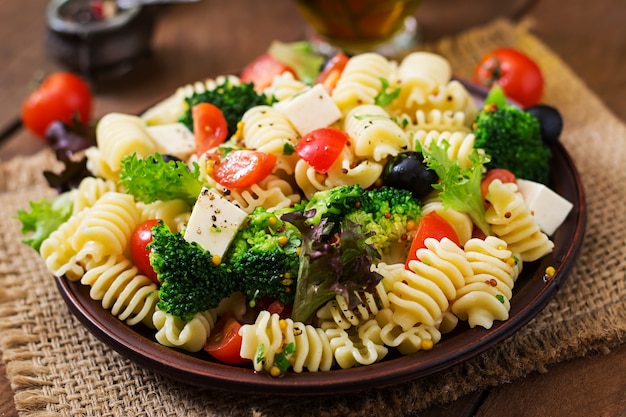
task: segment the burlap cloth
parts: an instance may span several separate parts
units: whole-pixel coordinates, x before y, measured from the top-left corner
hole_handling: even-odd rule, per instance
[[[484,354],[440,374],[391,388],[365,394],[323,398],[259,398],[238,394],[217,393],[175,382],[136,365],[93,337],[67,309],[42,261],[33,250],[19,243],[21,226],[13,218],[18,208],[28,208],[28,201],[51,193],[42,180],[41,169],[53,161],[47,152],[29,158],[12,160],[0,168],[0,217],[2,221],[0,248],[0,347],[15,394],[15,403],[22,416],[357,416],[385,416],[418,415],[420,410],[434,403],[450,401],[477,389],[509,383],[534,371],[545,372],[549,365],[594,352],[606,352],[625,340],[626,334],[626,212],[626,128],[571,71],[567,66],[523,25],[514,25],[506,21],[495,22],[427,47],[444,55],[451,61],[455,75],[468,78],[474,64],[483,52],[502,45],[515,46],[531,55],[542,67],[546,80],[545,102],[558,106],[564,117],[565,127],[562,141],[579,169],[586,194],[588,214],[587,230],[580,256],[569,278],[553,300],[528,324],[512,337]]]

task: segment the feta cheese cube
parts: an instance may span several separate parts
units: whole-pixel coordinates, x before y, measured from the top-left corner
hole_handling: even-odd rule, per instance
[[[212,189],[203,188],[195,204],[186,229],[184,235],[185,240],[189,242],[197,242],[200,246],[214,255],[223,256],[228,248],[239,228],[248,214],[226,199],[218,192]]]
[[[548,235],[552,235],[563,222],[573,207],[573,204],[568,201],[546,186],[529,180],[517,179],[518,189],[535,218],[542,231]]]
[[[325,89],[320,83],[285,101],[280,102],[274,107],[286,116],[297,131],[302,136],[318,128],[326,127],[340,119],[342,115],[340,110]]]
[[[176,156],[182,160],[186,160],[196,151],[196,146],[194,134],[182,123],[172,123],[160,125],[148,126],[147,130],[157,145],[157,151],[162,154],[166,154]]]

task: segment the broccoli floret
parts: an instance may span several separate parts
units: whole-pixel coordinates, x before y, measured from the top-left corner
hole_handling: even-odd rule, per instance
[[[418,200],[414,198],[410,191],[386,186],[365,191],[359,208],[346,215],[346,219],[361,225],[363,234],[370,235],[366,242],[374,246],[386,262],[403,262],[405,258],[421,215],[421,206]]]
[[[257,207],[248,217],[247,221],[238,231],[225,256],[225,261],[232,271],[233,279],[237,282],[238,290],[246,295],[251,305],[255,304],[256,300],[266,297],[276,299],[285,304],[292,304],[294,299],[296,281],[299,267],[299,253],[302,240],[301,234],[296,227],[279,219],[277,213],[267,211],[261,207]]]
[[[149,245],[150,253],[150,261],[156,273],[160,283],[158,308],[185,321],[190,320],[196,313],[217,307],[222,299],[228,297],[236,291],[235,282],[230,275],[227,266],[197,244],[186,241],[180,232],[173,232],[161,221],[152,228],[152,241]]]
[[[176,199],[183,199],[192,207],[205,184],[200,178],[200,166],[195,162],[191,170],[184,162],[176,160],[165,161],[160,154],[156,153],[145,158],[138,158],[135,153],[126,157],[121,161],[120,182],[128,193],[134,196],[137,200],[148,204],[158,200],[166,201]]]
[[[547,184],[549,177],[549,161],[551,154],[549,147],[542,141],[539,121],[531,114],[511,105],[498,105],[494,103],[488,103],[478,114],[474,123],[475,147],[483,149],[491,157],[491,161],[487,164],[487,168],[505,168],[514,173],[517,177],[541,183]]]
[[[203,102],[208,102],[218,107],[222,112],[227,122],[228,133],[227,137],[232,136],[237,130],[237,125],[246,111],[252,107],[259,105],[271,104],[276,100],[272,97],[269,97],[264,94],[259,94],[255,91],[252,83],[245,83],[238,85],[234,85],[227,79],[213,89],[208,90],[201,92],[194,92],[191,96],[186,98],[187,110],[184,115],[180,118],[180,122],[184,124],[193,132],[193,119],[191,111],[194,105]]]
[[[308,201],[303,205],[302,210],[305,215],[308,219],[307,222],[314,225],[319,224],[322,218],[327,218],[329,223],[338,224],[344,218],[346,214],[352,212],[361,205],[362,201],[365,197],[364,190],[357,184],[355,185],[345,185],[314,193]]]

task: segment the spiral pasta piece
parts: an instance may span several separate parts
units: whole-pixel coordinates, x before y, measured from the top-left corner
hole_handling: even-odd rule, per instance
[[[385,308],[376,315],[376,320],[380,328],[380,340],[387,346],[397,348],[400,353],[405,354],[413,353],[422,350],[428,350],[432,348],[434,344],[438,343],[441,338],[441,333],[436,326],[430,326],[422,324],[417,325],[405,330],[393,320],[393,312],[390,308]]]
[[[265,371],[271,374],[276,372],[275,357],[282,353],[287,345],[293,344],[294,350],[290,357],[294,360],[293,370],[300,373],[305,368],[310,371],[329,370],[334,364],[333,352],[327,336],[322,330],[290,319],[281,319],[278,314],[271,314],[266,310],[262,310],[253,324],[246,324],[239,330],[242,337],[241,357],[252,359],[255,371]]]
[[[134,153],[140,158],[146,157],[157,151],[157,145],[148,132],[145,127],[145,123],[140,117],[132,115],[119,113],[109,113],[102,117],[98,123],[96,130],[96,139],[99,152],[100,151],[102,160],[114,175],[120,172],[121,166],[121,162],[123,158]]]
[[[284,151],[286,146],[295,146],[300,136],[286,117],[279,111],[270,106],[264,105],[260,105],[251,108],[242,116],[243,128],[243,141],[246,148],[253,149],[270,154],[274,155],[278,158],[273,172],[282,171],[290,175],[294,172],[294,166],[297,160],[297,154],[286,155]]]
[[[248,214],[252,213],[255,208],[263,206],[267,211],[273,211],[284,208],[287,208],[300,201],[300,196],[293,188],[290,183],[274,175],[270,175],[263,180],[245,189],[232,189],[227,197],[231,201],[236,202],[238,206]]]
[[[356,294],[360,301],[356,307],[351,309],[346,298],[338,294],[335,299],[331,300],[318,310],[316,314],[317,318],[321,320],[332,320],[341,328],[345,330],[353,326],[357,326],[363,322],[375,317],[381,309],[389,307],[389,303],[384,286],[381,281],[376,287],[374,293],[364,292]]]
[[[357,55],[349,59],[335,87],[332,92],[331,96],[341,111],[345,113],[355,106],[362,104],[373,104],[376,97],[382,89],[382,83],[381,79],[388,79],[394,70],[394,64],[381,55],[374,53],[366,53]]]
[[[414,133],[413,140],[414,145],[418,142],[427,150],[433,142],[439,145],[445,142],[449,145],[447,151],[447,156],[450,161],[458,161],[461,168],[466,168],[471,167],[474,163],[469,159],[474,150],[475,137],[473,133],[458,132],[453,132],[447,131],[441,132],[434,130],[427,131],[423,130],[418,130]]]
[[[85,271],[83,265],[78,262],[77,257],[77,252],[72,246],[71,239],[76,233],[80,225],[86,217],[88,210],[83,210],[72,216],[56,230],[49,235],[41,244],[39,252],[45,262],[47,269],[53,274],[58,277],[64,276],[73,281],[80,279],[83,275]]]
[[[132,195],[115,192],[106,192],[89,210],[84,210],[86,214],[76,229],[75,233],[70,239],[71,246],[76,253],[79,261],[88,257],[93,258],[96,262],[108,255],[123,254],[127,248],[130,237],[134,229],[138,226],[140,219],[140,213]]]
[[[344,129],[351,139],[354,154],[358,157],[365,158],[370,158],[376,161],[380,161],[389,156],[394,156],[403,151],[408,149],[410,144],[408,135],[391,119],[389,115],[382,107],[375,105],[360,105],[353,108],[346,116],[344,124]]]
[[[380,338],[380,327],[374,318],[364,321],[358,328],[355,327],[345,330],[340,327],[333,321],[326,321],[321,323],[321,327],[327,336],[337,364],[343,369],[347,369],[359,365],[370,365],[383,359],[388,352],[388,348],[385,346]]]
[[[272,83],[268,88],[264,90],[264,93],[269,96],[274,96],[279,101],[281,101],[289,99],[308,88],[308,84],[296,79],[291,71],[287,71],[274,77]]]
[[[464,248],[474,274],[466,278],[465,284],[457,293],[457,298],[452,305],[452,312],[462,320],[468,321],[470,327],[480,326],[490,330],[495,320],[505,320],[509,318],[510,304],[514,283],[521,269],[521,265],[517,265],[518,261],[514,254],[507,248],[506,242],[494,236],[489,236],[485,240],[474,238],[469,240]]]
[[[140,273],[135,265],[128,259],[122,255],[110,255],[100,261],[89,260],[86,264],[86,271],[79,282],[90,287],[90,298],[101,301],[103,308],[110,309],[111,313],[131,326],[140,323],[153,327],[152,316],[158,301],[158,290],[156,285],[148,278]]]
[[[444,111],[437,109],[432,109],[428,111],[420,109],[415,112],[415,120],[412,125],[406,127],[410,130],[436,131],[441,132],[447,131],[450,132],[462,132],[469,133],[470,129],[468,126],[469,121],[465,113],[461,111]]]
[[[137,206],[140,212],[140,222],[142,222],[153,219],[161,219],[168,226],[170,230],[177,231],[181,231],[185,228],[191,213],[191,208],[187,202],[181,199],[174,199],[167,201],[157,201],[147,204],[139,202]]]
[[[554,244],[545,233],[541,231],[530,210],[518,189],[516,184],[512,183],[503,184],[500,180],[494,180],[489,186],[489,190],[485,199],[491,203],[485,214],[485,220],[489,223],[494,234],[506,242],[511,251],[518,254],[524,262],[534,261],[544,256],[552,251]]]
[[[198,352],[203,348],[207,339],[215,325],[217,318],[216,313],[212,310],[196,313],[192,319],[186,322],[177,317],[158,309],[156,309],[152,317],[153,323],[157,331],[155,335],[156,340],[161,344],[166,346],[179,348],[191,352]]]
[[[77,188],[72,191],[71,198],[73,206],[73,214],[76,214],[86,208],[92,207],[101,196],[110,191],[118,191],[118,187],[114,181],[106,180],[102,178],[92,177],[87,177],[82,180]]]

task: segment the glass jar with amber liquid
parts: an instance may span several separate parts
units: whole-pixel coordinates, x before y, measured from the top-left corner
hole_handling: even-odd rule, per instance
[[[295,0],[295,4],[302,15],[311,26],[314,31],[310,40],[323,52],[330,52],[322,49],[340,49],[350,53],[360,53],[368,51],[376,51],[388,55],[401,55],[417,43],[417,24],[415,18],[415,14],[421,0]]]

